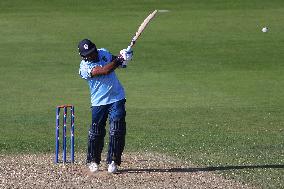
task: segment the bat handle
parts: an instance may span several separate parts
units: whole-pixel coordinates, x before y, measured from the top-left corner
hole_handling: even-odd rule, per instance
[[[132,45],[129,45],[126,50],[127,52],[131,50]]]
[[[133,38],[130,43],[130,44],[127,48],[127,49],[125,50],[130,51],[133,46],[134,46],[135,42],[136,42],[134,38]]]

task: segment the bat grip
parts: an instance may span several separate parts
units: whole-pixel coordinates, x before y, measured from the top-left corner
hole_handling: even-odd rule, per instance
[[[135,42],[134,37],[131,42],[130,41],[130,45],[126,48],[128,49],[125,50],[130,51],[131,49],[134,45],[136,41]]]
[[[127,52],[131,50],[132,45],[129,45],[126,50]]]

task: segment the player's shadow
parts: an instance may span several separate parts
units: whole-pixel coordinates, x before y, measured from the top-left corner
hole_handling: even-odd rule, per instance
[[[284,165],[281,165],[274,164],[270,165],[251,165],[233,166],[214,166],[210,167],[194,168],[168,168],[163,169],[159,168],[145,168],[147,169],[139,168],[135,169],[135,168],[119,170],[119,173],[143,173],[162,172],[170,172],[168,173],[175,172],[204,172],[219,171],[232,170],[251,169],[264,169],[268,168],[273,169],[283,169],[284,167]]]

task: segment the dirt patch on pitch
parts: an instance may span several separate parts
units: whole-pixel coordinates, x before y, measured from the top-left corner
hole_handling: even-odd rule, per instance
[[[236,181],[225,179],[211,171],[194,166],[188,162],[183,162],[174,158],[154,153],[126,153],[123,157],[123,162],[117,174],[107,174],[107,165],[103,161],[100,167],[100,171],[93,174],[90,173],[85,162],[85,158],[83,154],[77,155],[75,164],[53,164],[53,155],[20,155],[14,156],[0,155],[0,188],[125,188],[131,189],[136,188],[251,188],[251,187]]]

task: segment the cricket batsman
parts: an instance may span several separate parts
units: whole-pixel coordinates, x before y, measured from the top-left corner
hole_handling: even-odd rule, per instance
[[[126,127],[125,116],[126,118],[125,102],[126,102],[124,89],[117,77],[114,70],[122,66],[126,66],[128,62],[132,59],[133,51],[124,49],[119,52],[121,53],[117,56],[112,55],[109,51],[103,48],[98,49],[94,43],[88,39],[84,39],[79,42],[78,47],[79,53],[82,59],[80,64],[79,73],[80,76],[87,81],[90,89],[92,116],[92,123],[89,130],[88,137],[87,158],[87,162],[89,165],[90,172],[95,172],[99,170],[99,166],[101,159],[101,155],[104,145],[104,138],[106,134],[106,123],[109,118],[109,143],[107,156],[108,172],[113,173],[117,172],[118,167],[121,163],[121,158],[125,144]]]

